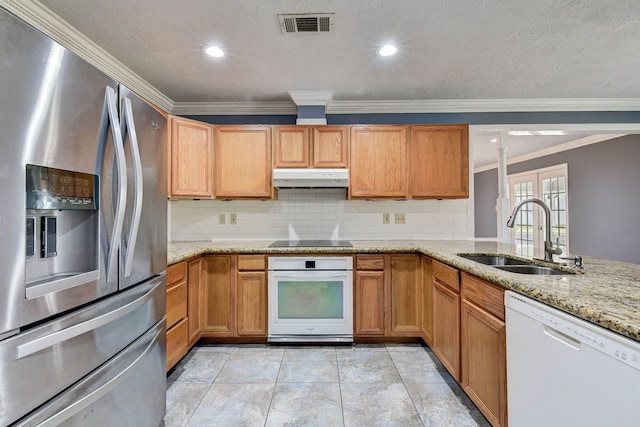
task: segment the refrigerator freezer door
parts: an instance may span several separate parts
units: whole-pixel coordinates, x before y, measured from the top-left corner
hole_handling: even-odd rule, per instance
[[[0,342],[0,426],[10,424],[84,377],[128,346],[164,317],[166,298],[166,276],[161,276],[79,310]],[[164,378],[165,365],[163,361],[160,378]],[[156,377],[148,381],[157,381]]]
[[[121,85],[118,93],[120,97],[121,122],[127,167],[127,200],[121,249],[120,288],[123,289],[145,280],[166,270],[167,208],[167,119],[142,99]]]
[[[165,413],[166,403],[165,393],[166,385],[164,374],[165,320],[157,324],[113,359],[29,416],[17,423],[15,427],[28,426],[75,426],[100,425],[154,427],[161,425]]]

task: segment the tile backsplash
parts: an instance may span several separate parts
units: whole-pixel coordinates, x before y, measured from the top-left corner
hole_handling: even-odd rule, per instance
[[[359,240],[391,240],[458,239],[472,239],[474,234],[473,227],[473,203],[471,199],[451,200],[366,201],[362,200],[346,200],[346,189],[289,189],[279,191],[278,199],[262,201],[250,200],[176,200],[168,202],[168,233],[170,241],[223,240],[334,239]],[[405,213],[406,224],[394,224],[395,213]],[[391,213],[391,224],[383,224],[383,213]],[[237,224],[231,224],[230,214],[236,214]],[[219,224],[220,214],[224,214],[225,225]]]

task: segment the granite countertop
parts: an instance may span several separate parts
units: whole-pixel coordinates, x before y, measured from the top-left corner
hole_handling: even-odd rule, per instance
[[[508,254],[520,257],[514,245],[498,242],[468,241],[351,241],[353,247],[275,248],[267,247],[273,240],[255,241],[212,241],[170,242],[168,246],[168,265],[173,264],[189,258],[203,254],[246,253],[288,254],[305,253],[421,253],[472,274],[591,322],[640,342],[640,265],[589,257],[584,257],[584,273],[554,276],[528,275],[506,272],[459,257],[456,253],[497,254]]]

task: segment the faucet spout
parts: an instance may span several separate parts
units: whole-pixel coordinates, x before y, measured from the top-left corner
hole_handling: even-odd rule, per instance
[[[553,254],[558,255],[562,253],[562,249],[559,247],[554,247],[551,237],[551,213],[549,208],[542,200],[534,198],[522,200],[515,206],[506,224],[508,227],[513,228],[514,226],[517,214],[524,205],[530,203],[536,204],[542,207],[545,213],[545,230],[546,232],[544,245],[545,249],[545,261],[553,262]]]

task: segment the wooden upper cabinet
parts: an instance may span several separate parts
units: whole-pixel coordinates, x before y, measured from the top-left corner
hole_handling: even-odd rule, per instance
[[[348,167],[348,126],[320,126],[316,127],[302,126],[275,126],[274,131],[274,167],[279,168],[344,168]]]
[[[169,165],[169,198],[199,198],[210,199],[214,198],[213,167],[214,162],[213,153],[213,126],[209,124],[177,117],[170,117],[170,122]]]
[[[403,199],[407,198],[408,192],[408,159],[407,155],[408,135],[408,126],[386,125],[373,125],[369,126],[355,126],[351,127],[350,143],[349,198],[380,198]]]
[[[316,168],[348,168],[348,127],[344,126],[319,126],[312,128],[313,142],[313,153],[312,166]]]
[[[253,126],[231,125],[229,126],[215,126],[215,193],[217,198],[272,198],[273,194],[272,177],[271,145],[271,126]]]
[[[410,197],[415,198],[469,198],[469,172],[468,125],[425,125],[423,126],[411,126],[411,186]]]
[[[308,127],[304,126],[276,126],[274,129],[275,136],[274,143],[274,167],[279,168],[307,168],[310,164],[310,131]]]

